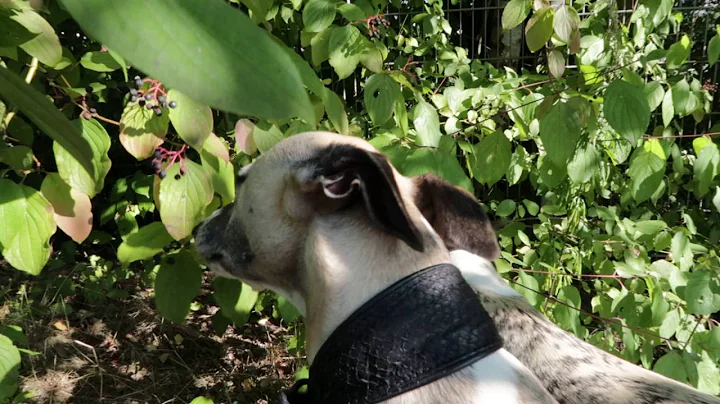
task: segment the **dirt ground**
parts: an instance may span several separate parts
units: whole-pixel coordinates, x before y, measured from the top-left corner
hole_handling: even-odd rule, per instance
[[[150,290],[141,288],[137,282],[126,280],[115,284],[128,292],[125,298],[108,298],[101,304],[89,304],[80,293],[65,297],[50,296],[51,291],[40,298],[28,298],[28,281],[3,284],[3,280],[18,276],[5,267],[0,269],[0,301],[0,326],[14,325],[22,327],[28,341],[27,349],[40,353],[34,356],[22,354],[21,389],[35,392],[30,403],[187,403],[197,396],[211,397],[215,403],[239,404],[275,403],[280,390],[291,386],[296,369],[304,365],[301,355],[290,355],[286,347],[293,332],[268,316],[255,313],[246,325],[236,328],[230,324],[221,337],[214,332],[211,316],[219,309],[205,300],[209,294],[207,279],[197,300],[203,305],[191,314],[184,325],[165,323],[155,309]]]

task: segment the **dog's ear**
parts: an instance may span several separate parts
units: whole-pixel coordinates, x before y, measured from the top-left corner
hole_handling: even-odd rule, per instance
[[[482,207],[473,195],[433,174],[426,174],[412,178],[416,188],[415,203],[426,219],[443,240],[448,250],[462,249],[492,261],[499,257],[500,250],[496,235],[488,217]]]
[[[422,235],[410,217],[394,177],[392,168],[387,158],[383,154],[346,144],[337,144],[329,147],[298,171],[298,179],[304,192],[315,192],[314,203],[321,210],[336,211],[358,202],[363,202],[370,219],[378,227],[402,240],[415,250],[424,252],[424,245]],[[322,194],[318,195],[318,188],[322,188]]]

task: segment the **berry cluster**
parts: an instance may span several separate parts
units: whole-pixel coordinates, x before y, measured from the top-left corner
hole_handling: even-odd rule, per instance
[[[161,116],[164,108],[176,108],[177,103],[174,101],[167,102],[167,93],[162,87],[161,83],[152,79],[143,79],[135,75],[134,80],[135,88],[130,88],[130,102],[138,102],[139,105],[153,111],[157,116]],[[147,91],[142,89],[146,82],[151,84]]]
[[[713,93],[717,92],[720,88],[720,84],[711,82],[711,79],[706,79],[703,85],[703,89],[711,93]]]
[[[185,173],[185,169],[184,165],[183,154],[187,149],[187,145],[183,145],[178,151],[171,151],[166,149],[161,146],[155,149],[152,161],[152,167],[156,174],[162,179],[164,179],[166,175],[166,169],[173,165],[174,163],[179,162],[180,166],[180,173],[175,176],[175,180],[179,180]],[[164,166],[162,165],[166,162],[168,163]]]
[[[97,110],[95,106],[99,98],[95,93],[94,95],[94,89],[90,86],[85,87],[86,94],[79,99],[79,103],[83,110],[80,115],[85,119],[91,119],[93,115],[97,115]]]
[[[390,27],[390,22],[381,14],[377,14],[379,15],[369,17],[366,21],[369,32],[368,36],[370,39],[379,38],[384,34],[380,29],[381,25],[386,29]]]

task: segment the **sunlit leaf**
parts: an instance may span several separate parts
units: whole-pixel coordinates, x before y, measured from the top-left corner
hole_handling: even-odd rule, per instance
[[[214,290],[213,297],[218,303],[224,315],[232,320],[235,325],[239,327],[246,323],[254,307],[258,296],[258,292],[254,291],[250,286],[238,280],[221,277],[216,277],[213,283]]]
[[[631,84],[623,80],[615,80],[606,89],[603,106],[605,116],[610,126],[614,129],[622,136],[634,145],[644,134],[650,122],[650,110],[647,99],[642,89]]]
[[[4,400],[13,397],[18,385],[18,378],[21,361],[20,353],[18,349],[9,338],[4,335],[0,334],[0,399]]]
[[[512,155],[511,144],[502,132],[498,131],[488,135],[484,138],[474,147],[474,151],[469,160],[470,170],[476,180],[483,184],[491,186],[503,178],[510,163]]]
[[[546,6],[536,11],[535,11],[525,27],[526,40],[528,48],[533,53],[544,47],[551,37],[553,32],[554,10],[551,6]]]
[[[309,0],[303,9],[302,13],[302,17],[305,31],[310,32],[319,32],[330,26],[335,18],[337,10],[334,2],[329,0]]]
[[[188,144],[200,152],[205,141],[210,135],[213,129],[213,116],[210,108],[195,101],[189,97],[174,89],[170,89],[167,94],[167,102],[176,102],[176,108],[169,108],[169,118],[178,135]]]
[[[93,219],[92,204],[89,196],[71,187],[56,173],[48,173],[43,182],[41,188],[41,192],[43,195],[52,206],[54,211],[54,220],[59,228],[76,242],[81,243],[87,238],[92,230],[93,224]]]
[[[554,31],[561,40],[566,43],[570,43],[573,37],[577,34],[580,23],[580,19],[576,10],[571,6],[563,5],[555,11],[554,22]]]
[[[161,181],[159,194],[160,202],[159,210],[162,221],[169,234],[176,240],[180,240],[190,235],[193,229],[204,217],[205,208],[210,204],[213,198],[213,190],[211,178],[203,167],[188,159],[183,159],[185,174],[180,174],[180,162],[175,163],[166,170],[166,177]]]
[[[510,0],[503,10],[502,17],[502,26],[503,30],[511,30],[523,22],[531,10],[531,0]]]
[[[81,169],[80,161],[61,146],[58,142],[54,142],[53,149],[58,171],[61,178],[73,188],[92,198],[104,188],[106,175],[110,170],[112,163],[108,155],[111,144],[110,137],[102,125],[94,119],[88,119],[78,118],[72,122],[76,129],[91,147],[91,162],[94,168],[94,175],[90,175]]]
[[[364,94],[364,101],[370,117],[376,126],[382,125],[390,119],[393,113],[396,101],[401,97],[400,87],[397,82],[385,74],[375,74],[369,77],[365,85]]]
[[[135,232],[129,235],[119,246],[117,252],[118,259],[122,264],[127,265],[133,262],[141,260],[149,259],[162,252],[164,247],[171,243],[173,239],[167,231],[162,222],[154,222],[140,228]]]
[[[154,284],[155,302],[158,310],[164,318],[174,323],[183,323],[190,310],[190,306],[194,298],[199,294],[202,278],[202,270],[191,254],[183,249],[179,251],[168,255],[161,260]]]
[[[168,130],[169,122],[168,114],[164,113],[158,117],[152,110],[140,106],[137,102],[127,104],[122,114],[120,121],[120,142],[126,150],[138,160],[143,160],[148,158],[153,155],[154,150],[163,143]]]
[[[416,143],[420,146],[424,146],[437,147],[438,144],[442,135],[439,126],[439,117],[437,111],[430,103],[420,100],[413,109],[413,124],[417,132]]]
[[[15,183],[7,179],[0,179],[0,224],[0,245],[2,254],[9,264],[15,268],[33,275],[38,275],[46,264],[50,256],[51,250],[49,243],[50,237],[55,233],[57,228],[53,216],[53,208],[40,192],[27,186]]]
[[[359,61],[364,48],[360,31],[353,25],[348,25],[338,28],[334,28],[330,31],[328,45],[329,63],[334,69],[339,79],[345,79],[355,70]]]

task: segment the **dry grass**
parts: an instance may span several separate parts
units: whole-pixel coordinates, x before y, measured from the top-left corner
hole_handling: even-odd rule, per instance
[[[165,323],[156,311],[149,291],[131,283],[122,286],[130,291],[130,298],[109,301],[101,305],[91,305],[77,295],[52,302],[27,301],[23,296],[8,298],[10,294],[0,297],[0,325],[14,324],[22,327],[29,341],[28,349],[42,353],[36,356],[22,355],[21,388],[34,394],[32,402],[41,403],[186,403],[201,395],[212,397],[216,403],[250,404],[275,402],[280,390],[289,386],[296,369],[302,363],[285,350],[288,334],[287,329],[267,319],[254,316],[248,324],[236,329],[231,325],[223,336],[215,335],[211,318],[217,308],[204,301],[208,294],[207,285],[199,299],[204,303],[201,309],[191,313],[185,324],[180,325]],[[35,307],[50,303],[67,310],[38,312]]]

